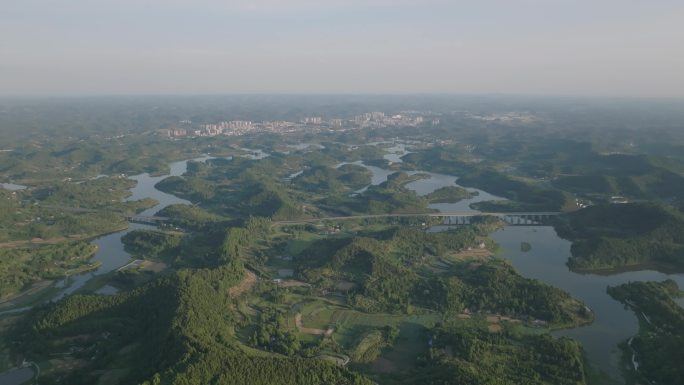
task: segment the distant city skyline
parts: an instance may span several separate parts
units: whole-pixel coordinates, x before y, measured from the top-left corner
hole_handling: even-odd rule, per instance
[[[390,94],[427,93],[684,97],[684,3],[679,0],[646,1],[642,0],[489,0],[473,1],[449,0],[252,0],[129,0],[73,1],[6,0],[0,8],[0,95],[216,94],[263,93]]]

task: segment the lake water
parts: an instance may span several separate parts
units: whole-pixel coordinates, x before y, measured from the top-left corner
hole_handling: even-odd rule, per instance
[[[267,157],[271,155],[269,154],[260,149],[256,149],[242,148],[240,149],[249,153],[241,155],[239,155],[246,158],[254,160],[259,160]]]
[[[17,191],[22,190],[27,188],[27,186],[11,183],[0,183],[0,188],[5,189],[11,191]]]
[[[654,271],[637,271],[620,273],[611,275],[581,274],[570,271],[565,264],[570,256],[570,242],[559,238],[552,227],[537,226],[539,227],[507,227],[494,233],[491,237],[503,248],[503,256],[511,261],[513,265],[523,276],[533,278],[565,290],[591,308],[595,315],[595,320],[591,325],[555,332],[554,335],[573,337],[582,343],[590,361],[613,377],[620,378],[620,370],[618,361],[620,353],[616,345],[638,332],[638,323],[634,313],[610,297],[606,292],[607,287],[635,281],[659,281],[671,279],[677,282],[680,287],[684,289],[684,274],[666,274]],[[529,242],[532,248],[529,252],[520,251],[521,242]]]
[[[393,146],[392,147],[388,147],[383,150],[388,153],[382,157],[392,163],[403,163],[401,157],[411,152],[406,149],[406,144],[399,142],[392,142]]]
[[[25,383],[32,379],[34,375],[34,370],[30,367],[19,368],[11,369],[0,374],[0,384],[5,385],[17,385]]]
[[[472,198],[464,199],[455,203],[439,203],[431,204],[427,207],[446,213],[478,213],[480,212],[469,207],[471,204],[484,201],[505,200],[505,198],[499,197],[478,189],[472,188],[465,188],[474,194]],[[457,177],[443,174],[433,173],[425,173],[430,175],[430,179],[425,179],[412,182],[406,185],[407,188],[416,191],[417,195],[424,196],[442,187],[455,186],[462,187],[457,184]]]
[[[426,179],[422,179],[406,184],[406,188],[415,191],[418,196],[424,196],[440,188],[444,187],[453,186],[462,187],[457,184],[458,177],[454,176],[423,171],[404,171],[409,175],[413,175],[419,173],[431,176]],[[505,198],[499,197],[478,189],[472,188],[465,188],[475,195],[471,198],[462,200],[455,203],[441,203],[431,204],[427,207],[443,212],[454,213],[478,213],[480,212],[469,207],[471,204],[484,201],[505,200]],[[354,162],[343,162],[336,165],[336,169],[345,164],[352,164],[361,166],[367,169],[372,173],[370,185],[354,191],[354,194],[359,194],[364,192],[371,185],[378,185],[386,181],[388,176],[398,171],[384,169],[375,166],[367,165],[362,161]],[[409,153],[405,143],[396,141],[394,142],[380,142],[370,143],[370,145],[392,144],[392,147],[388,147],[383,150],[389,153],[384,155],[384,158],[393,162],[402,163],[401,157]]]
[[[684,308],[684,296],[683,298],[679,298],[675,299],[675,301],[680,307]],[[684,289],[684,287],[681,287],[680,285],[680,289]]]
[[[108,273],[125,265],[132,258],[124,249],[121,238],[129,232],[140,229],[154,229],[154,226],[135,223],[129,223],[128,229],[96,238],[92,243],[98,245],[98,250],[91,260],[95,262],[100,262],[100,266],[95,270],[91,272],[69,277],[65,288],[60,291],[52,300],[58,300],[73,293],[84,285],[95,276]],[[125,200],[132,201],[148,198],[152,198],[158,201],[157,205],[138,214],[142,216],[153,216],[164,207],[174,204],[190,204],[190,202],[159,190],[154,187],[159,181],[171,176],[182,176],[187,170],[188,160],[170,163],[170,174],[159,176],[151,176],[146,173],[130,177],[138,183],[131,190],[131,195]],[[191,160],[201,162],[214,158],[208,155]]]
[[[354,162],[344,162],[340,163],[335,166],[337,168],[348,164],[357,165],[363,167],[367,169],[371,172],[371,184],[355,191],[351,194],[360,194],[367,190],[371,185],[378,185],[386,181],[389,175],[396,173],[398,171],[392,170],[388,170],[380,168],[375,166],[367,165],[362,161],[356,161]],[[412,171],[408,171],[407,174],[410,175],[416,174],[418,172]]]
[[[142,212],[138,215],[145,216],[152,216],[165,207],[174,204],[190,204],[190,202],[170,194],[165,193],[159,190],[154,187],[157,183],[166,178],[172,176],[182,176],[187,170],[187,164],[188,160],[176,162],[170,164],[170,170],[169,174],[160,176],[151,176],[146,173],[130,177],[137,182],[136,186],[131,189],[131,195],[125,200],[130,201],[134,201],[148,198],[152,198],[158,201],[157,205]],[[193,161],[204,162],[213,158],[209,156],[203,156],[203,157],[192,159]]]
[[[288,147],[299,151],[309,149],[325,149],[325,146],[320,144],[321,143],[302,143],[298,144],[287,144],[286,146]]]
[[[404,171],[407,175],[422,174],[428,174],[429,178],[418,180],[408,183],[405,187],[416,192],[417,196],[424,196],[442,187],[454,186],[461,187],[456,183],[458,178],[454,176],[423,171]],[[505,200],[505,198],[499,197],[478,189],[472,188],[464,188],[474,194],[472,198],[462,200],[455,203],[437,203],[428,205],[429,208],[435,209],[440,212],[453,213],[479,213],[480,211],[470,208],[471,204],[484,201]],[[370,185],[378,185],[386,181],[389,175],[396,173],[396,170],[389,170],[374,166],[367,165],[362,161],[344,162],[336,165],[336,169],[345,164],[352,164],[362,166],[371,172],[371,184],[353,192],[353,194],[360,194],[367,190]]]

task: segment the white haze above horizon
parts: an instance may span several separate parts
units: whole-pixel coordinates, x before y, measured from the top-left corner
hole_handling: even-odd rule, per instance
[[[444,0],[281,0],[227,1],[213,0],[0,0],[0,95],[300,93],[494,93],[541,95],[579,95],[684,97],[684,2],[677,0],[482,0],[478,1]]]

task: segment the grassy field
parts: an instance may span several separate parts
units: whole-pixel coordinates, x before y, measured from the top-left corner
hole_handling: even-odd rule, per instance
[[[408,365],[412,366],[416,356],[426,348],[424,333],[425,327],[431,327],[442,319],[441,315],[435,313],[429,314],[400,315],[388,314],[372,314],[360,312],[345,306],[341,299],[334,299],[322,298],[308,299],[301,297],[302,302],[295,303],[288,314],[288,326],[293,325],[296,314],[301,314],[302,320],[302,326],[308,329],[320,329],[324,330],[331,327],[335,330],[330,337],[338,347],[358,361],[364,363],[365,369],[372,372],[376,357],[380,356],[379,360],[385,363],[384,367],[396,367],[400,368]],[[389,348],[377,338],[381,328],[386,326],[394,326],[400,330],[399,336],[393,347]],[[318,340],[323,337],[299,332],[300,339],[304,342],[310,342]]]
[[[353,362],[362,363],[369,363],[375,361],[382,352],[382,349],[386,347],[387,343],[381,330],[372,330],[372,331],[365,333],[355,347],[355,348],[350,351],[350,357]]]
[[[308,301],[297,305],[297,311],[302,314],[302,322],[306,327],[325,329],[333,323],[332,318],[335,311],[345,310],[343,308],[336,304],[318,299],[312,301]]]
[[[93,277],[89,280],[81,287],[75,292],[78,294],[92,294],[109,283],[114,275],[115,275],[116,271],[113,271],[108,273],[99,275]]]
[[[302,326],[307,328],[326,329],[330,327],[335,329],[330,337],[336,347],[337,346],[352,359],[351,366],[370,374],[384,374],[397,372],[401,369],[413,367],[416,357],[428,348],[424,330],[442,319],[441,315],[436,313],[407,315],[383,314],[370,314],[354,310],[344,305],[341,299],[316,298],[314,299],[302,297],[303,301],[294,304],[288,316],[288,325],[294,322],[294,316],[299,313],[302,317]],[[399,335],[393,346],[388,347],[382,338],[381,327],[392,326],[399,328]],[[322,337],[299,332],[300,341],[313,342],[321,339]]]
[[[400,333],[398,339],[392,347],[388,349],[366,369],[371,374],[384,373],[396,373],[409,368],[413,368],[417,357],[428,349],[427,339],[424,332],[424,325],[417,323],[406,322],[399,325],[400,329]]]
[[[346,309],[334,312],[331,319],[336,329],[334,336],[339,343],[346,348],[351,348],[361,335],[370,329],[383,327],[388,325],[397,327],[400,331],[400,336],[396,343],[399,344],[408,337],[411,336],[410,340],[415,340],[415,335],[418,331],[422,331],[426,327],[431,327],[437,322],[441,320],[441,316],[437,314],[413,315],[368,314]]]
[[[296,256],[300,254],[315,240],[321,238],[316,235],[308,232],[304,232],[296,239],[290,240],[287,245],[286,250],[286,254],[292,256]]]
[[[302,322],[305,327],[324,329],[328,327],[335,327],[335,332],[333,336],[337,342],[347,347],[353,344],[364,331],[385,326],[394,326],[401,329],[415,325],[422,327],[432,326],[441,319],[441,315],[435,313],[410,315],[376,314],[365,313],[354,310],[334,301],[317,298],[317,299],[297,304],[295,311],[302,313]]]

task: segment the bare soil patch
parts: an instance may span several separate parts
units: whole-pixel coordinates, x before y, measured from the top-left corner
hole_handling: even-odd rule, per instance
[[[256,274],[249,270],[245,270],[245,276],[241,282],[236,286],[232,287],[229,291],[229,294],[233,297],[237,297],[246,292],[253,287],[257,280]]]

